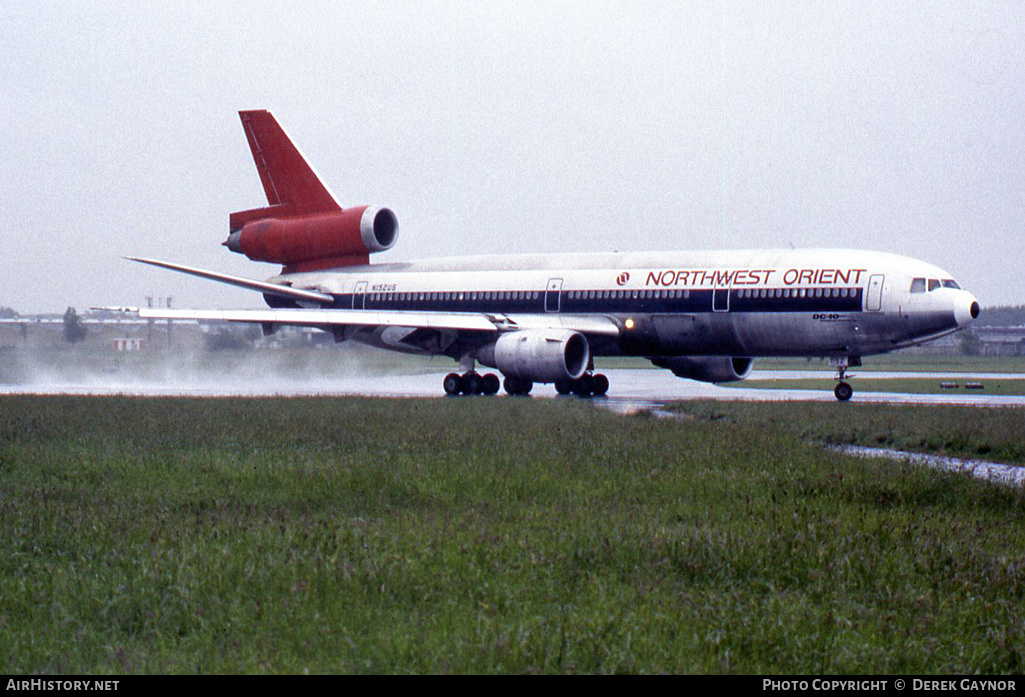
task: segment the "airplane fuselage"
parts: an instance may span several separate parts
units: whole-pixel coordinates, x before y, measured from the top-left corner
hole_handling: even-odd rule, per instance
[[[337,308],[361,310],[478,313],[516,317],[542,314],[550,319],[596,315],[612,319],[624,329],[617,339],[591,341],[592,355],[702,356],[865,356],[919,343],[956,331],[970,320],[974,298],[955,284],[950,274],[926,262],[887,253],[831,249],[827,250],[769,250],[463,257],[358,266],[335,270],[280,275],[269,281],[329,293]],[[351,338],[392,350],[436,352],[405,341],[412,328],[390,327],[356,332]],[[925,279],[924,292],[911,292],[915,278]],[[270,304],[280,307],[292,304],[274,299]]]
[[[594,371],[594,356],[642,356],[682,378],[722,383],[746,378],[756,357],[783,356],[829,357],[838,370],[837,399],[849,400],[853,390],[843,381],[846,368],[869,356],[933,339],[963,328],[979,314],[979,304],[944,271],[924,262],[893,254],[839,249],[716,251],[592,254],[545,254],[446,258],[400,263],[370,263],[370,256],[393,248],[399,231],[396,213],[380,205],[342,208],[269,111],[253,110],[239,113],[267,201],[268,206],[230,213],[226,248],[256,261],[282,264],[282,273],[264,282],[152,259],[134,260],[262,293],[270,309],[229,311],[207,310],[131,309],[143,318],[190,319],[258,323],[268,335],[282,326],[309,326],[331,332],[338,341],[353,340],[396,351],[448,356],[457,361],[463,374],[449,373],[442,382],[446,394],[497,394],[498,375],[476,373],[477,363],[498,370],[510,395],[528,395],[534,383],[553,383],[560,394],[604,395],[610,386],[607,377]]]

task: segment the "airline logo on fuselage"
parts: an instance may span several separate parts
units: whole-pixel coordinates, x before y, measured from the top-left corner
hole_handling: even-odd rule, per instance
[[[701,269],[649,271],[644,286],[655,287],[692,287],[705,286],[720,287],[743,286],[846,285],[857,285],[866,269],[849,269],[828,268],[806,269],[791,268],[786,270],[774,269],[721,269],[705,270]]]

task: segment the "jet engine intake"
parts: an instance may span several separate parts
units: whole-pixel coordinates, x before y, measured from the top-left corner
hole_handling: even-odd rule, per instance
[[[233,230],[224,244],[232,251],[241,253],[253,260],[284,264],[292,271],[309,270],[368,263],[368,254],[391,249],[398,236],[398,217],[387,207],[360,206],[339,211],[280,218],[270,217],[252,220]]]
[[[537,382],[550,383],[560,379],[578,379],[585,373],[590,362],[590,349],[586,338],[581,333],[569,330],[546,329],[517,331],[503,334],[494,342],[478,350],[475,357],[483,364],[499,370],[508,377],[527,379]]]
[[[713,356],[680,356],[676,357],[658,357],[650,359],[653,364],[659,367],[668,369],[678,377],[696,380],[703,382],[716,383],[736,381],[746,379],[752,370],[754,359],[745,357]]]

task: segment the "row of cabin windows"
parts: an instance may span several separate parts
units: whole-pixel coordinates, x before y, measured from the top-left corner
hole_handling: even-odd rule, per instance
[[[370,300],[377,301],[388,299],[395,301],[425,301],[438,300],[445,301],[508,300],[539,300],[539,291],[466,291],[460,292],[383,293],[373,293],[369,295]],[[622,291],[595,291],[567,291],[567,297],[572,300],[589,299],[690,298],[690,290]]]
[[[818,298],[839,298],[856,297],[857,288],[818,288],[810,289],[784,288],[766,289],[744,289],[739,291],[738,298],[803,298],[807,297]]]
[[[913,278],[910,290],[911,293],[921,293],[930,292],[941,287],[945,288],[960,289],[959,285],[951,279],[937,280],[939,279]]]
[[[390,293],[371,293],[368,298],[372,301],[381,301],[386,300],[403,302],[408,301],[455,301],[478,300],[539,300],[539,293],[535,291],[481,291],[465,292],[412,292]]]
[[[371,301],[452,301],[503,300],[539,300],[539,291],[464,291],[462,292],[429,292],[371,293],[369,297]],[[692,291],[684,289],[661,289],[657,290],[605,290],[567,291],[568,300],[621,299],[666,299],[689,298]],[[782,288],[762,289],[742,289],[737,292],[739,298],[803,298],[807,297],[820,298],[838,298],[856,297],[857,288],[832,288],[798,289]],[[914,284],[911,292],[925,292],[915,290]]]
[[[615,299],[690,298],[690,290],[664,289],[662,290],[608,290],[568,291],[569,300]]]

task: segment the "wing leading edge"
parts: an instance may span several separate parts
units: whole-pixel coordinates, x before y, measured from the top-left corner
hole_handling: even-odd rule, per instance
[[[270,309],[248,310],[186,310],[118,307],[101,309],[135,313],[142,319],[192,320],[322,327],[328,326],[381,327],[391,326],[443,330],[472,331],[493,333],[541,329],[566,329],[594,336],[618,337],[620,333],[620,326],[610,318],[598,316],[511,315],[479,313],[387,311],[334,309]]]

